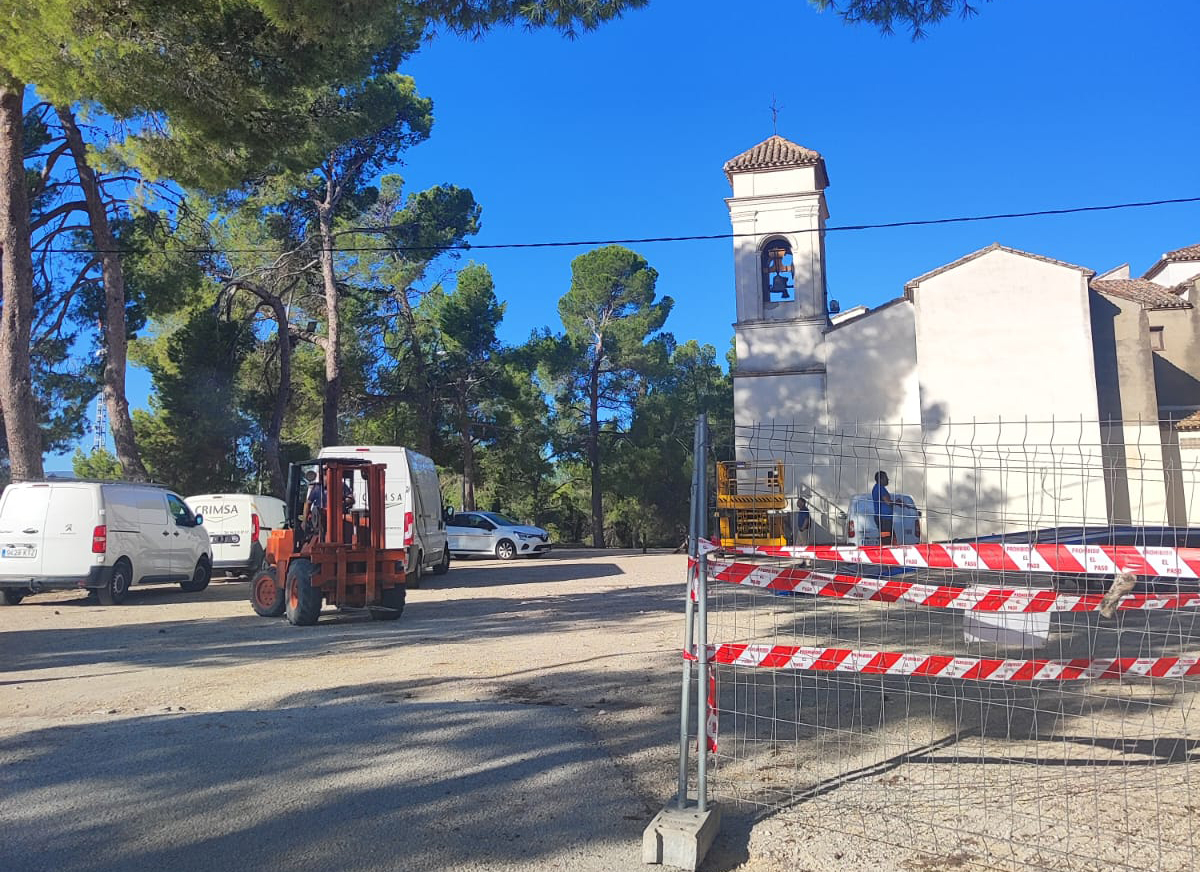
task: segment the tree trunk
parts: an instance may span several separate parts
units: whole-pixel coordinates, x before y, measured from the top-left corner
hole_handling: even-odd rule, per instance
[[[56,107],[77,171],[87,210],[92,237],[100,255],[105,298],[102,341],[104,346],[103,392],[114,442],[114,448],[125,478],[137,481],[149,479],[136,443],[126,392],[127,354],[126,303],[123,269],[95,172],[88,163],[86,147],[71,110]]]
[[[604,525],[602,491],[602,480],[600,462],[600,423],[598,418],[599,408],[599,377],[597,365],[592,368],[589,383],[589,424],[588,457],[591,468],[591,499],[593,548],[604,548]]]
[[[33,310],[33,270],[30,243],[30,216],[24,165],[23,85],[0,77],[0,247],[0,293],[4,302],[0,320],[0,411],[3,415],[8,447],[10,474],[13,481],[44,478],[37,410],[32,387],[30,351]]]
[[[322,446],[339,444],[339,425],[338,418],[341,395],[340,351],[341,347],[337,289],[334,271],[334,238],[332,230],[332,208],[326,205],[319,208],[318,213],[321,242],[321,266],[325,297],[327,340],[324,348],[325,356],[325,381],[322,416]]]
[[[292,348],[286,308],[278,296],[269,300],[277,325],[277,344],[279,352],[280,376],[271,419],[264,437],[264,452],[273,495],[285,499],[286,483],[281,456],[281,432],[291,393],[291,362]]]
[[[416,317],[405,293],[401,292],[399,296],[403,311],[402,317],[408,334],[408,339],[411,347],[414,375],[408,393],[415,411],[416,424],[415,447],[418,452],[427,456],[432,456],[433,435],[436,417],[433,408],[433,393],[429,369],[426,365],[424,349],[420,345],[416,328]]]
[[[238,278],[228,285],[231,291],[243,289],[255,295],[262,304],[270,307],[276,324],[280,371],[279,383],[274,400],[271,419],[264,434],[263,451],[272,494],[281,498],[285,497],[286,481],[281,458],[281,433],[291,393],[293,347],[289,327],[287,308],[282,297]]]
[[[469,417],[464,409],[460,409],[460,431],[462,442],[463,468],[463,483],[462,487],[463,511],[476,511],[474,468],[474,458],[472,428]]]

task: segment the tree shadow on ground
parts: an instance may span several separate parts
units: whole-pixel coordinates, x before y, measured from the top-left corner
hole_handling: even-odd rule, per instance
[[[645,812],[602,749],[582,738],[570,711],[495,701],[426,703],[387,693],[371,701],[209,714],[177,713],[30,730],[0,739],[0,820],[4,824],[6,865],[23,871],[71,869],[83,872],[281,868],[292,870],[474,869],[495,866],[535,869],[552,860],[586,871],[633,867]]]

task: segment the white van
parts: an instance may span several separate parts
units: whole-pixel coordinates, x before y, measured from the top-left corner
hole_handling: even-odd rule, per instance
[[[415,556],[411,551],[407,584],[411,587],[418,587],[421,577],[426,568],[439,575],[449,570],[450,559],[440,487],[436,467],[431,459],[406,448],[394,446],[328,446],[320,450],[318,459],[338,458],[367,460],[385,465],[385,548],[416,548]],[[356,501],[363,502],[366,494],[356,493]]]
[[[880,532],[875,515],[871,494],[858,494],[851,496],[846,525],[847,544],[859,546],[880,546]],[[893,530],[892,545],[906,545],[921,543],[921,513],[910,495],[893,493],[892,497],[897,503],[893,508]]]
[[[186,503],[198,514],[203,517],[212,547],[213,569],[219,574],[249,577],[262,566],[270,530],[284,527],[285,503],[277,498],[263,495],[241,494],[208,494],[186,497]]]
[[[185,591],[196,592],[208,587],[213,559],[208,536],[199,518],[178,495],[164,488],[147,484],[68,481],[26,482],[9,485],[0,498],[0,589],[7,604],[16,605],[26,595],[46,590],[87,588],[94,591],[105,605],[121,603],[133,583],[178,582]]]

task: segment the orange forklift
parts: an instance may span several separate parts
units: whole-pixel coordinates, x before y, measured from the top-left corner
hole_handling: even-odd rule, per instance
[[[270,531],[264,567],[252,578],[250,599],[256,613],[266,618],[285,615],[292,625],[316,625],[324,602],[344,608],[367,609],[374,620],[395,620],[404,610],[406,594],[405,582],[408,553],[406,548],[385,549],[385,465],[364,460],[324,459],[290,464],[288,477],[284,528]],[[326,497],[319,516],[305,519],[304,511],[309,485],[307,474],[314,471]]]

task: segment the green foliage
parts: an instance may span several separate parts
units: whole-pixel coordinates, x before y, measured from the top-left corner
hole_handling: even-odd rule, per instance
[[[80,448],[76,448],[72,458],[72,467],[74,475],[81,479],[108,481],[119,480],[123,478],[123,472],[120,464],[115,455],[105,449],[95,449],[86,455]]]
[[[697,414],[708,412],[714,459],[732,459],[732,379],[716,364],[716,349],[691,340],[675,348],[668,367],[648,385],[644,396],[636,404],[628,430],[613,446],[606,492],[618,506],[629,499],[648,513],[631,517],[627,508],[614,521],[614,532],[631,546],[642,542],[636,536],[644,536],[653,544],[676,546],[686,537],[692,468],[692,441]]]
[[[567,335],[557,341],[548,336],[540,340],[549,362],[547,373],[557,380],[562,450],[587,458],[591,480],[592,543],[598,548],[604,543],[602,421],[606,419],[617,424],[627,419],[629,408],[643,388],[644,380],[658,372],[667,361],[674,339],[668,334],[658,334],[674,303],[668,296],[655,302],[656,272],[635,252],[615,244],[580,255],[572,262],[572,283],[557,306]]]
[[[809,0],[817,9],[833,11],[849,23],[871,25],[888,34],[893,33],[897,24],[909,27],[914,41],[926,35],[928,26],[939,22],[954,15],[967,18],[977,14],[979,0]]]
[[[562,540],[579,541],[588,530],[628,544],[674,543],[686,510],[691,426],[697,409],[709,409],[718,431],[731,415],[731,388],[710,347],[676,343],[663,329],[673,301],[655,296],[656,273],[640,255],[615,245],[577,257],[559,310],[565,333],[542,332],[518,348],[505,348],[496,337],[505,309],[485,265],[467,264],[451,292],[438,282],[452,256],[441,253],[479,231],[481,210],[471,191],[448,184],[410,193],[390,170],[408,148],[430,136],[433,106],[397,68],[439,29],[478,36],[491,27],[521,24],[575,35],[644,5],[647,0],[497,0],[318,3],[314,0],[45,0],[15,5],[0,21],[0,76],[36,84],[41,97],[92,116],[93,151],[91,163],[133,178],[168,180],[157,201],[142,197],[142,187],[109,215],[122,255],[131,357],[151,371],[155,392],[150,408],[133,414],[137,440],[152,476],[185,491],[236,490],[264,483],[266,433],[274,427],[272,455],[283,461],[312,455],[322,442],[331,332],[325,292],[332,287],[342,328],[336,344],[336,428],[353,440],[411,445],[430,454],[482,505],[549,526]],[[33,365],[44,438],[52,447],[78,438],[97,387],[97,366],[72,364],[71,351],[104,313],[104,287],[85,257],[64,256],[56,263],[80,273],[77,284],[39,288],[45,311]],[[34,218],[52,217],[62,198],[43,182],[42,162],[55,141],[50,115],[26,117],[27,174]],[[76,453],[76,473],[102,478],[122,473],[111,454]],[[334,245],[334,281],[330,287],[316,261]],[[177,202],[181,186],[211,193]]]
[[[147,359],[157,392],[150,412],[139,410],[134,413],[134,426],[148,469],[154,478],[185,492],[242,489],[250,473],[246,447],[249,426],[245,415],[240,412],[236,373],[252,347],[253,337],[245,324],[223,320],[211,310],[200,310],[166,339],[165,359]]]

